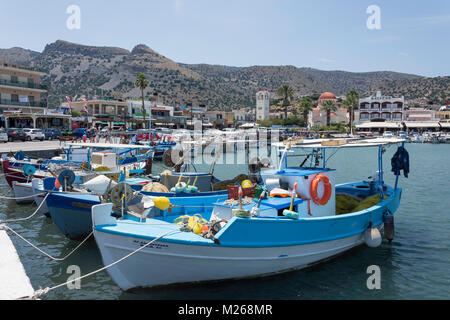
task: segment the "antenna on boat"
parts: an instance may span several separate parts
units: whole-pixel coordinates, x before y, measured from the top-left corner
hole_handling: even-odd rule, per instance
[[[279,170],[277,171],[281,172],[283,171],[282,168],[284,161],[285,161],[287,152],[291,149],[291,142],[289,137],[287,144],[285,148],[282,156],[280,160],[279,166]]]

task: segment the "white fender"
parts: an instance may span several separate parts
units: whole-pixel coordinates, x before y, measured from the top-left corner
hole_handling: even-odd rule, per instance
[[[41,181],[41,179],[37,178],[33,178],[32,180],[32,184],[33,194],[36,194],[36,190],[39,188],[39,184]]]
[[[365,232],[365,241],[368,247],[377,247],[381,245],[382,239],[381,234],[377,228],[373,227],[372,228],[368,228]]]

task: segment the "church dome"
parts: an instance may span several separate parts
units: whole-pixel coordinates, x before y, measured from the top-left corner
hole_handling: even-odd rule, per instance
[[[326,92],[322,94],[321,94],[318,100],[320,101],[321,100],[337,100],[336,96],[332,93],[330,92]]]

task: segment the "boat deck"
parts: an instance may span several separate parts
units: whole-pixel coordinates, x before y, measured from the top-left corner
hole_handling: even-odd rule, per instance
[[[212,240],[204,238],[191,232],[184,232],[180,231],[179,226],[173,223],[166,222],[158,219],[147,219],[146,222],[135,222],[131,220],[122,220],[116,225],[109,225],[97,226],[96,229],[99,229],[103,232],[114,234],[119,234],[119,235],[151,240],[173,231],[175,232],[163,237],[165,242],[181,242],[195,244],[213,244]]]

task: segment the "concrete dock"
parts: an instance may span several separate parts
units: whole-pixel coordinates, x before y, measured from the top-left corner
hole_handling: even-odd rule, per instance
[[[22,264],[15,248],[6,231],[0,229],[0,256],[1,254],[0,263],[0,300],[12,300],[31,296],[34,294],[34,290]]]
[[[19,151],[22,151],[28,155],[36,157],[40,157],[53,156],[59,154],[59,151],[63,144],[56,140],[54,141],[46,141],[16,142],[9,142],[4,144],[0,144],[0,154],[7,154],[10,152],[15,153]]]

